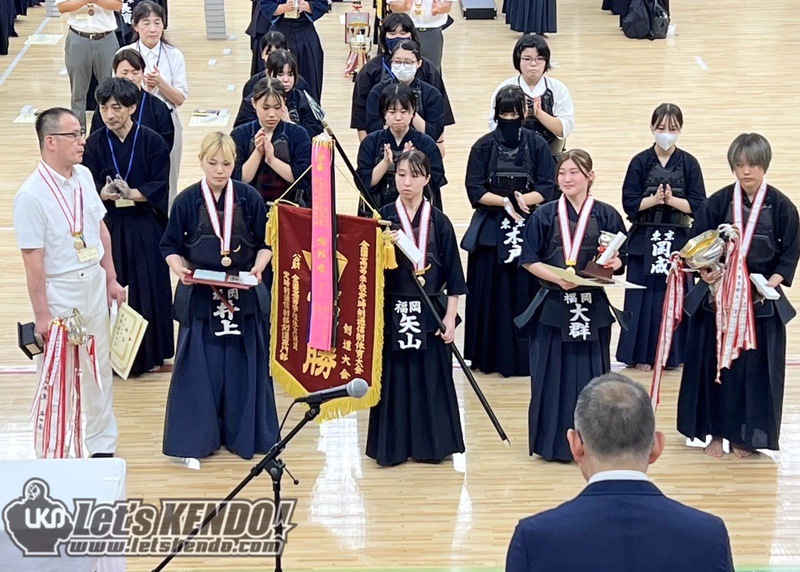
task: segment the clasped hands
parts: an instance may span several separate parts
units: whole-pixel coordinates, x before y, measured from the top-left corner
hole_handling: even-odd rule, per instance
[[[124,181],[118,174],[114,180],[109,176],[106,177],[106,183],[102,189],[101,188],[100,196],[102,200],[116,200],[123,199],[134,200],[140,196],[139,192],[130,188],[126,181]]]
[[[509,197],[503,197],[503,206],[508,215],[516,222],[523,220],[523,218],[515,208]],[[517,205],[522,212],[526,214],[530,214],[530,207],[525,202],[524,197],[520,191],[515,191],[514,195]]]

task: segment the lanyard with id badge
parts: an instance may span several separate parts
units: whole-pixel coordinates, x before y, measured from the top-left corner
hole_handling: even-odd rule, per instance
[[[38,171],[44,181],[53,194],[62,211],[68,223],[73,240],[73,245],[77,252],[78,258],[81,262],[85,262],[95,259],[99,257],[99,251],[97,246],[90,247],[86,244],[83,231],[84,223],[83,194],[82,188],[79,182],[74,192],[74,209],[70,210],[63,193],[52,175],[44,164],[40,163]]]
[[[126,182],[130,174],[135,157],[136,147],[140,130],[140,123],[135,124],[135,132],[127,169],[124,176],[122,174],[120,170],[110,135],[110,129],[106,128],[107,141],[112,158],[117,178]],[[135,207],[135,201],[129,198],[124,197],[115,200],[115,206],[118,208]],[[141,110],[139,118],[141,120]]]

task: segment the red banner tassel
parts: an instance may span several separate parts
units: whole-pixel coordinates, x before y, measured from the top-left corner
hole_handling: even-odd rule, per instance
[[[667,287],[663,304],[662,319],[659,331],[657,350],[653,373],[653,378],[650,392],[651,402],[654,412],[660,402],[660,389],[663,370],[667,363],[673,339],[674,333],[681,323],[683,312],[683,305],[685,290],[685,277],[683,271],[683,261],[676,251],[670,258],[670,269],[667,279]]]

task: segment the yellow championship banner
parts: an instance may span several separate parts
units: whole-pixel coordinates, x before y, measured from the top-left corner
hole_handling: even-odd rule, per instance
[[[363,378],[370,387],[365,398],[341,398],[322,404],[320,420],[327,420],[376,405],[380,397],[384,321],[383,312],[384,268],[395,263],[389,252],[393,248],[376,220],[336,214],[337,241],[336,262],[338,266],[338,298],[335,309],[336,323],[331,352],[309,346],[312,281],[312,272],[326,271],[332,262],[325,258],[312,259],[312,210],[277,202],[272,208],[267,228],[267,240],[273,251],[272,265],[274,274],[272,288],[270,359],[271,374],[294,399],[313,392],[345,384],[356,378]]]

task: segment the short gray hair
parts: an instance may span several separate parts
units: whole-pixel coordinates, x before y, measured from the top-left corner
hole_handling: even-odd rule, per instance
[[[649,395],[641,385],[627,377],[618,373],[608,373],[592,380],[580,393],[574,415],[575,428],[589,451],[598,457],[605,458],[634,457],[632,458],[648,457],[654,444],[655,434],[655,419]]]
[[[728,150],[727,157],[729,165],[732,170],[744,160],[748,165],[761,167],[766,172],[769,167],[772,155],[771,146],[765,137],[757,133],[742,133],[735,138]]]

